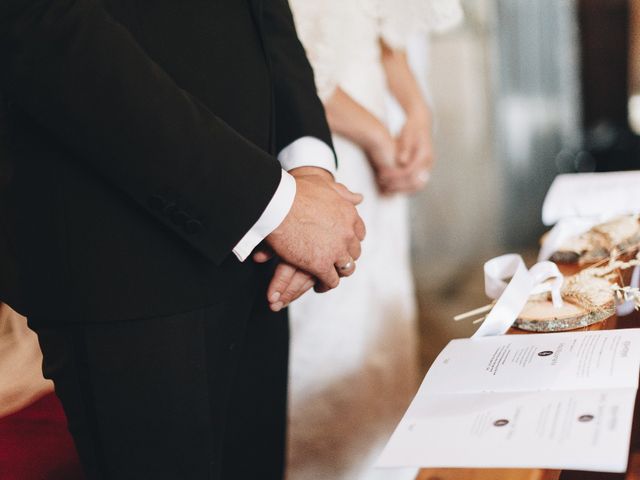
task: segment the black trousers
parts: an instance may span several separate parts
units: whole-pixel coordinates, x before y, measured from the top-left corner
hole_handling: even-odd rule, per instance
[[[92,479],[282,479],[284,467],[288,346],[288,326],[286,313],[270,313],[265,299],[266,277],[265,281],[240,291],[216,305],[196,311],[164,317],[135,321],[36,328],[43,352],[45,377],[52,379],[69,421],[69,427],[88,477]]]

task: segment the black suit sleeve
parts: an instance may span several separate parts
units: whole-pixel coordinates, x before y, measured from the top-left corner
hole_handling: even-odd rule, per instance
[[[297,139],[306,136],[313,136],[332,146],[331,134],[326,119],[324,108],[317,94],[313,73],[304,49],[296,33],[294,22],[287,0],[262,0],[262,16],[266,50],[269,58],[275,84],[274,88],[276,119],[276,146],[278,152]]]
[[[4,196],[5,187],[9,179],[10,174],[8,166],[7,149],[6,145],[7,139],[7,124],[5,104],[1,90],[0,92],[0,302],[7,302],[15,298],[9,293],[11,288],[15,288],[16,282],[16,273],[14,256],[10,247],[9,231],[6,226],[7,222],[7,202]]]
[[[0,82],[9,99],[51,132],[74,152],[78,160],[87,164],[132,198],[215,262],[220,263],[258,218],[275,192],[281,178],[281,170],[275,159],[246,140],[173,82],[169,76],[148,57],[125,28],[111,18],[97,0],[1,0],[0,10]],[[166,208],[174,205],[174,198],[183,198],[193,209],[178,227],[167,219]]]

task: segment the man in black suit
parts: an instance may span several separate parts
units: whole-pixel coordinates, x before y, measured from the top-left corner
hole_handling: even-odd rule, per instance
[[[27,316],[43,347],[45,374],[54,380],[83,463],[90,478],[189,479],[278,478],[282,477],[287,373],[288,329],[285,313],[271,311],[265,296],[274,265],[244,261],[261,242],[291,268],[317,279],[317,290],[328,290],[353,271],[365,230],[352,204],[358,199],[332,180],[334,165],[330,135],[304,52],[298,40],[286,0],[3,0],[0,5],[0,86],[6,98],[1,102],[8,123],[4,161],[12,167],[1,193],[6,267],[1,269],[0,298]]]

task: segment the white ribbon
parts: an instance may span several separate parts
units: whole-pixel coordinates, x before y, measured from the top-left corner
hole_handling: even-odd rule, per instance
[[[559,308],[563,305],[560,292],[563,282],[563,276],[555,263],[547,261],[536,263],[531,269],[527,269],[521,256],[516,254],[506,254],[492,259],[484,264],[485,290],[487,296],[497,301],[478,330],[471,338],[504,334],[512,325],[524,307],[530,295],[550,291],[554,307]],[[548,283],[549,278],[554,280]]]
[[[631,314],[635,309],[635,302],[632,300],[628,300],[617,305],[616,312],[618,316],[625,316]],[[639,266],[635,266],[631,276],[630,287],[633,288],[638,288],[640,284],[640,270]]]

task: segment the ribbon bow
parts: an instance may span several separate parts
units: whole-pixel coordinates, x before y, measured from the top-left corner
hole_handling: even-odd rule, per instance
[[[558,308],[562,307],[563,303],[560,292],[563,282],[563,276],[555,263],[548,261],[542,261],[527,269],[521,256],[516,254],[506,254],[487,261],[484,265],[485,287],[485,293],[496,302],[481,326],[475,333],[472,338],[504,334],[511,326],[524,307],[530,295],[537,294],[550,291],[554,307]],[[547,281],[553,279],[552,283]]]

